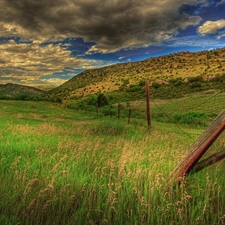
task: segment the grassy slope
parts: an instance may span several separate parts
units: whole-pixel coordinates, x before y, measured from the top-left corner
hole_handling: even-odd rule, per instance
[[[23,95],[28,96],[26,97],[42,96],[47,92],[43,90],[42,90],[32,87],[21,85],[14,84],[10,83],[6,84],[0,84],[0,94],[1,98],[3,96],[11,98],[15,98],[16,96]]]
[[[145,121],[141,119],[133,119],[129,126],[126,119],[97,118],[93,113],[74,111],[64,108],[59,105],[42,102],[30,102],[0,101],[0,165],[0,178],[1,182],[0,191],[0,224],[123,224],[223,224],[225,207],[224,201],[225,197],[221,188],[225,185],[223,161],[216,165],[188,178],[179,191],[166,192],[166,178],[188,148],[193,143],[193,139],[181,133],[176,125],[153,121],[152,128],[149,136],[145,125]],[[217,142],[212,148],[211,153],[221,148]],[[170,110],[179,103],[175,99],[170,105]],[[203,127],[195,128],[196,132],[201,133],[204,129]],[[182,128],[187,132],[194,127],[187,126]],[[196,97],[194,103],[200,101],[201,96]],[[220,109],[219,104],[213,107]],[[164,104],[160,100],[157,104]]]
[[[216,76],[225,74],[224,70],[225,62],[224,58],[225,56],[225,48],[216,50],[199,52],[196,53],[184,52],[155,58],[153,58],[139,62],[118,64],[98,69],[88,70],[74,77],[70,80],[59,87],[51,91],[49,95],[56,95],[64,99],[75,99],[97,93],[100,91],[104,93],[112,93],[116,91],[126,90],[131,85],[135,85],[142,81],[148,80],[151,82],[166,83],[172,79],[180,78],[184,80],[189,77],[203,76],[206,80]]]

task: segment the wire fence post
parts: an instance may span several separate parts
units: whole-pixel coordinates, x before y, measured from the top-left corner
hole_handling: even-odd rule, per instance
[[[150,105],[149,90],[149,83],[150,82],[146,81],[146,107],[147,117],[148,129],[149,131],[151,126],[150,111]]]

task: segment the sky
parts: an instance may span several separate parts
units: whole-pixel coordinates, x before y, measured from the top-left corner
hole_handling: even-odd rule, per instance
[[[119,63],[138,61],[153,57],[184,51],[192,52],[215,49],[225,47],[225,0],[139,0],[0,0],[0,84],[13,83],[32,86],[43,85],[60,85],[86,69],[92,69]]]

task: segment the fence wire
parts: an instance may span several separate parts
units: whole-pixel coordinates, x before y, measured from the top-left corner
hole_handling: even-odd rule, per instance
[[[188,139],[195,140],[198,138],[217,116],[221,111],[225,109],[225,90],[210,90],[206,92],[198,92],[182,98],[172,99],[152,99],[150,94],[150,106],[151,122],[157,126],[161,126],[162,123],[176,133],[178,132],[187,137]],[[132,101],[121,103],[119,108],[117,103],[111,106],[96,109],[95,107],[86,109],[94,116],[103,117],[109,117],[112,119],[118,119],[118,118],[127,120],[131,124],[138,119],[142,120],[142,124],[148,125],[147,124],[146,102],[144,98],[143,100]]]

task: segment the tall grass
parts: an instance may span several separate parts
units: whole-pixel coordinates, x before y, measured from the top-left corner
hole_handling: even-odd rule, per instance
[[[223,162],[204,170],[185,179],[179,188],[168,190],[167,181],[169,174],[194,140],[186,137],[173,127],[158,122],[153,124],[149,135],[146,128],[140,125],[144,122],[139,119],[127,126],[127,121],[106,118],[96,119],[90,114],[85,115],[47,103],[36,103],[32,106],[36,116],[30,113],[32,103],[26,102],[26,107],[22,107],[16,102],[1,102],[0,117],[0,224],[69,224],[138,224],[225,224],[225,198],[223,188],[225,184]],[[214,145],[212,151],[217,151]]]

